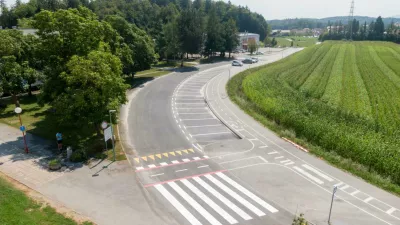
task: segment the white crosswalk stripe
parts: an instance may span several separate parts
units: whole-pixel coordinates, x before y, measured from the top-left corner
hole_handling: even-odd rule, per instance
[[[192,225],[201,225],[201,224],[185,207],[174,197],[161,185],[159,185],[161,184],[153,186],[173,205]]]
[[[205,202],[218,213],[226,220],[231,224],[235,224],[239,222],[236,220],[218,205],[206,195],[202,192],[196,187],[191,183],[187,180],[185,179],[180,181],[192,191],[201,199]]]
[[[183,198],[195,209],[206,219],[212,224],[215,225],[223,225],[218,221],[208,212],[197,202],[191,197],[181,188],[174,182],[169,182],[168,185],[170,186]]]

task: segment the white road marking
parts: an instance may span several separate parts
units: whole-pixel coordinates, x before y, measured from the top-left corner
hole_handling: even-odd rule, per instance
[[[175,208],[193,225],[201,225],[201,224],[185,207],[173,196],[160,184],[154,186]]]
[[[136,170],[143,170],[145,168],[141,167],[136,167]]]
[[[184,199],[199,213],[207,220],[212,224],[215,225],[223,225],[217,220],[208,212],[197,202],[190,196],[180,187],[174,182],[169,182],[168,184]]]
[[[254,139],[247,139],[250,141],[254,141],[259,139],[256,138],[252,138]]]
[[[286,166],[294,164],[294,162],[289,162],[283,165],[285,165]]]
[[[180,163],[178,162],[180,161],[175,160],[171,162],[174,164]]]
[[[163,162],[159,164],[162,166],[167,166],[169,164],[165,162]]]
[[[203,105],[206,103],[181,103],[175,102],[175,104],[184,104],[197,105],[202,104]]]
[[[197,107],[195,108],[176,108],[179,109],[204,109],[206,107]]]
[[[149,168],[152,168],[157,167],[153,164],[148,165]]]
[[[217,198],[227,206],[245,220],[249,220],[253,218],[251,217],[241,209],[221,194],[218,192],[212,187],[205,182],[199,177],[194,177],[193,179],[205,189]]]
[[[221,126],[223,125],[220,124],[217,124],[213,125],[207,125],[193,126],[187,126],[187,128],[191,128],[206,127]]]
[[[258,156],[254,156],[254,157],[243,158],[227,161],[225,161],[218,164],[221,164],[231,163],[234,162],[240,161],[256,158],[260,158]]]
[[[367,203],[373,199],[375,198],[372,197],[369,197],[363,201]]]
[[[189,170],[187,169],[183,169],[181,170],[177,170],[174,172],[181,172]]]
[[[265,145],[266,146],[261,146],[259,147],[260,149],[269,147]]]
[[[216,185],[222,190],[224,191],[239,202],[257,215],[259,216],[263,216],[266,214],[264,213],[252,204],[242,197],[225,185],[218,180],[213,177],[212,175],[208,174],[203,176],[205,176],[205,177]]]
[[[385,212],[390,215],[395,211],[397,210],[393,207],[391,208],[390,209]]]
[[[232,133],[230,132],[220,132],[216,133],[212,133],[200,134],[194,134],[191,136],[203,136],[212,135],[225,134]]]
[[[181,121],[188,121],[203,120],[215,120],[215,118],[211,117],[212,118],[208,118],[194,119],[181,119]]]
[[[205,155],[202,157],[208,159],[210,157],[206,155]]]
[[[192,115],[209,115],[209,113],[207,112],[203,113],[177,113],[181,115],[187,114]]]
[[[198,157],[193,157],[194,160],[200,160],[200,158]]]
[[[185,139],[190,140],[188,136],[185,137],[187,138]]]
[[[321,184],[325,183],[324,182],[310,174],[302,169],[296,166],[293,167],[293,168],[310,179],[317,183],[321,185]]]
[[[270,155],[279,153],[275,151],[267,153]]]
[[[318,175],[323,178],[330,182],[334,181],[333,179],[325,174],[314,168],[306,164],[303,164],[302,166]]]
[[[279,157],[275,157],[275,159],[280,159],[285,157],[283,156],[277,156]]]
[[[287,163],[291,161],[292,160],[282,160],[284,161],[280,161],[280,163]]]
[[[349,194],[353,196],[361,191],[357,190],[351,193]]]
[[[344,190],[350,187],[349,185],[346,185],[342,187],[339,189]]]
[[[165,174],[163,173],[159,173],[161,174],[156,174],[150,176],[153,177],[163,175]]]
[[[342,185],[344,183],[342,182],[339,183],[334,185],[334,186],[338,187]]]
[[[189,162],[191,160],[186,158],[181,160],[184,162]]]
[[[263,200],[249,191],[245,188],[230,178],[224,174],[220,172],[217,173],[217,175],[231,185],[256,202],[262,206],[269,211],[273,213],[279,212],[278,211],[278,210],[272,206],[267,203]]]
[[[196,187],[191,183],[187,180],[185,179],[180,181],[194,193],[208,205],[212,208],[218,213],[226,220],[231,224],[235,224],[239,222],[236,220],[218,205],[206,195],[202,192]]]
[[[210,167],[208,166],[210,165],[205,165],[197,167],[198,168]]]

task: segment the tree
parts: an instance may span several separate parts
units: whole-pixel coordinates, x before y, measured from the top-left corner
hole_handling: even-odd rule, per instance
[[[9,93],[12,97],[13,100],[16,107],[19,107],[19,102],[17,98],[18,94],[24,91],[23,78],[21,67],[16,61],[16,57],[14,56],[4,56],[0,58],[0,85],[1,83],[0,91],[2,92]]]
[[[255,40],[254,39],[250,39],[248,42],[248,49],[251,55],[257,50],[257,44]]]
[[[115,56],[108,52],[100,51],[92,51],[86,56],[82,56],[74,55],[67,64],[68,70],[60,75],[66,85],[66,90],[56,97],[53,105],[56,111],[58,122],[62,125],[79,127],[84,126],[93,125],[99,135],[101,135],[99,126],[105,114],[112,109],[118,109],[120,105],[126,102],[125,90],[128,88],[121,77],[122,69],[122,65],[119,59]]]
[[[291,47],[293,47],[294,43],[295,42],[291,41]]]
[[[232,18],[225,22],[224,24],[223,35],[225,42],[225,51],[229,52],[229,59],[231,56],[232,51],[239,45],[239,43],[238,30],[236,24],[236,23]]]
[[[274,37],[271,42],[271,46],[273,47],[277,45],[277,41],[276,41],[275,37]]]
[[[178,27],[176,22],[172,22],[165,25],[164,25],[163,29],[164,39],[166,43],[165,50],[165,56],[167,59],[168,61],[168,57],[172,56],[176,57],[175,56],[179,55],[181,47],[180,44],[178,35],[179,33]]]
[[[26,82],[28,86],[28,95],[31,96],[32,96],[32,84],[33,84],[42,77],[40,73],[36,70],[35,69],[30,67],[28,62],[27,61],[23,63],[21,67],[21,73],[23,78]]]
[[[224,40],[222,36],[223,34],[222,26],[217,15],[215,6],[214,8],[213,6],[209,12],[207,26],[207,36],[205,46],[205,53],[208,57],[209,56],[213,55],[214,52],[224,50]]]
[[[300,214],[300,215],[298,218],[297,215],[293,221],[292,225],[308,225],[308,223],[304,218],[304,214]]]
[[[378,40],[383,40],[383,36],[385,29],[383,21],[381,16],[379,16],[376,20],[376,21],[374,25],[374,29],[373,27],[375,36]]]

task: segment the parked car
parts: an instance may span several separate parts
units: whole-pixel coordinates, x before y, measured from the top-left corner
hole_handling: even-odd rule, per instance
[[[263,55],[265,54],[261,52],[257,52],[256,55]]]
[[[232,62],[232,66],[243,66],[243,63],[239,61],[235,60]]]
[[[242,63],[247,64],[253,64],[254,63],[252,59],[248,58],[246,60],[245,58],[242,62]]]
[[[257,63],[259,61],[258,58],[252,57],[251,60],[253,60],[253,63]]]

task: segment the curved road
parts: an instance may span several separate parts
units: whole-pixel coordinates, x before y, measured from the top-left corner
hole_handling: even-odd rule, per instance
[[[400,202],[398,198],[371,185],[337,169],[299,149],[280,138],[247,115],[228,99],[225,88],[228,78],[250,67],[231,67],[227,62],[211,65],[199,66],[197,70],[171,74],[155,80],[148,84],[139,91],[131,94],[131,100],[122,117],[125,127],[122,131],[130,162],[135,166],[138,179],[142,186],[156,215],[168,224],[290,224],[294,214],[305,213],[306,218],[314,224],[327,224],[332,189],[334,185],[338,186],[331,219],[332,224],[387,224],[391,225],[400,224]],[[298,51],[298,49],[288,49],[282,52],[268,54],[260,58],[258,65],[272,62]]]

